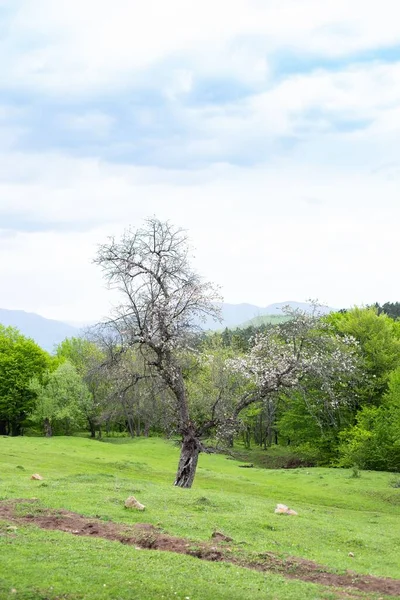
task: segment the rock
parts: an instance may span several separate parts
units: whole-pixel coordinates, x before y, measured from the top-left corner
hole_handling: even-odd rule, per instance
[[[134,496],[129,496],[131,497],[128,497],[124,504],[125,508],[133,508],[137,510],[143,511],[145,510],[145,506],[139,502],[138,501]]]
[[[277,506],[274,512],[277,514],[295,515],[299,514],[297,512],[292,509],[288,508],[286,505],[282,504],[277,504]]]
[[[39,474],[33,474],[30,479],[33,480],[43,480],[44,478]]]
[[[218,540],[219,541],[230,542],[234,540],[231,537],[227,536],[222,533],[218,531],[214,531],[211,537]]]

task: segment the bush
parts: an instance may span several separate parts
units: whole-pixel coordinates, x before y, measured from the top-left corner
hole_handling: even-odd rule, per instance
[[[353,465],[350,476],[352,478],[359,478],[361,477],[361,473],[359,468],[358,465]]]
[[[340,466],[351,467],[356,464],[365,469],[377,470],[400,471],[400,368],[390,374],[389,389],[383,400],[382,407],[365,407],[358,413],[356,425],[341,435],[340,460]]]

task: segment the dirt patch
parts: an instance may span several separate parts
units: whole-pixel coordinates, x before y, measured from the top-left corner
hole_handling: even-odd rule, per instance
[[[259,554],[259,559],[254,561],[248,561],[242,566],[262,571],[276,572],[290,578],[316,583],[322,585],[357,590],[364,592],[374,593],[399,597],[400,595],[400,580],[385,578],[381,578],[368,575],[359,574],[349,570],[342,574],[330,572],[327,568],[312,561],[296,557],[290,557],[281,558],[270,552]]]
[[[191,555],[208,560],[216,561],[224,559],[222,552],[215,547],[205,543],[191,542],[185,539],[165,534],[159,529],[150,524],[136,524],[131,526],[84,516],[64,509],[55,510],[42,507],[34,500],[17,500],[9,502],[0,501],[0,518],[18,524],[27,524],[31,523],[43,529],[63,531],[78,536],[92,536],[136,546],[142,549],[153,549]]]
[[[295,557],[282,558],[271,552],[260,553],[253,558],[246,556],[241,557],[232,551],[233,544],[229,547],[215,536],[214,543],[196,542],[166,534],[150,524],[137,524],[130,526],[94,518],[89,518],[63,509],[55,510],[44,508],[35,500],[0,501],[0,519],[19,524],[33,524],[43,529],[63,531],[74,535],[99,537],[135,546],[138,549],[153,549],[178,553],[194,556],[204,560],[229,562],[243,567],[264,572],[275,572],[292,579],[298,579],[326,586],[341,588],[339,597],[352,598],[351,591],[358,591],[400,597],[400,580],[363,575],[348,571],[343,574],[330,572],[327,568],[311,561]]]

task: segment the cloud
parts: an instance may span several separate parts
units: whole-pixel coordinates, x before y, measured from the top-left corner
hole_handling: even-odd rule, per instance
[[[376,137],[397,129],[399,124],[400,84],[400,62],[350,65],[339,71],[320,70],[289,75],[272,83],[265,89],[252,89],[224,79],[193,83],[189,74],[181,73],[166,95],[159,91],[136,87],[114,98],[87,100],[76,103],[65,100],[56,103],[49,101],[19,107],[17,114],[4,127],[3,144],[24,151],[68,153],[84,157],[94,157],[114,162],[173,168],[200,168],[212,163],[258,164],[278,155],[285,156],[294,148],[318,137],[361,132]],[[349,140],[343,136],[343,144]]]
[[[149,67],[170,57],[177,62],[191,63],[197,72],[217,75],[229,73],[242,81],[263,81],[268,74],[268,57],[283,48],[308,55],[342,56],[370,49],[386,48],[400,43],[400,36],[396,20],[389,16],[396,14],[397,0],[383,0],[378,4],[353,0],[351,6],[343,0],[322,3],[317,0],[289,0],[283,3],[272,0],[221,0],[217,3],[210,0],[189,3],[184,0],[172,0],[167,3],[155,0],[142,3],[125,0],[87,0],[83,2],[72,0],[64,5],[56,4],[51,0],[39,0],[33,4],[27,0],[20,0],[8,13],[8,34],[3,41],[1,50],[3,82],[25,89],[36,89],[49,94],[74,94],[97,93],[99,89],[125,89]]]
[[[108,137],[112,133],[112,129],[115,119],[111,116],[98,111],[90,111],[75,115],[77,114],[61,116],[61,124],[66,130],[74,132],[76,134],[89,135],[96,138],[101,138]]]
[[[36,311],[48,316],[78,321],[104,315],[111,303],[92,260],[98,243],[153,214],[187,228],[196,248],[196,266],[209,278],[222,284],[227,301],[249,301],[262,305],[289,298],[301,300],[314,296],[334,306],[396,299],[396,272],[399,170],[400,88],[400,32],[395,17],[398,2],[385,0],[378,3],[308,0],[227,0],[131,2],[127,0],[72,0],[66,5],[47,0],[0,3],[2,28],[0,42],[0,269],[3,306]]]
[[[372,173],[342,172],[339,179],[336,168],[275,162],[269,166],[239,168],[227,165],[190,174],[177,172],[102,163],[59,156],[50,163],[49,157],[37,157],[32,166],[39,180],[22,183],[15,188],[11,207],[18,207],[21,217],[12,223],[14,235],[0,239],[0,277],[2,281],[2,301],[5,306],[28,309],[48,316],[78,321],[102,316],[107,313],[112,297],[104,288],[99,271],[91,263],[98,244],[104,242],[108,235],[117,235],[130,224],[136,226],[147,216],[154,214],[187,228],[195,248],[195,265],[206,277],[221,284],[227,300],[237,302],[248,300],[262,305],[287,298],[305,299],[311,295],[336,306],[395,298],[396,282],[392,275],[395,268],[399,212],[398,181],[387,179],[385,172]],[[44,224],[38,231],[26,226],[26,221],[34,218]],[[320,205],[304,204],[304,198],[319,198]],[[42,180],[40,170],[49,172]],[[8,197],[0,188],[1,198]],[[56,219],[60,227],[52,227]]]

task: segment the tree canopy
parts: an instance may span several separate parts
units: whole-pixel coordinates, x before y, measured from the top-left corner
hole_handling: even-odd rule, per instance
[[[32,340],[22,335],[16,328],[0,326],[0,434],[7,434],[18,435],[27,417],[34,405],[36,396],[29,383],[33,377],[41,378],[44,373],[51,366],[51,357]]]
[[[198,373],[206,376],[197,378],[197,396],[203,399],[201,410],[193,408],[190,396],[193,392],[185,375],[185,363],[192,361],[192,368],[199,357],[188,358],[194,351],[193,338],[201,318],[210,315],[218,318],[217,295],[214,286],[203,281],[191,266],[188,239],[183,231],[157,219],[149,219],[143,228],[128,230],[119,241],[112,239],[100,248],[96,262],[101,266],[110,285],[119,291],[121,300],[112,317],[104,326],[105,336],[114,341],[109,363],[118,363],[128,349],[136,348],[143,358],[148,375],[157,375],[175,399],[176,430],[182,437],[182,447],[175,485],[190,487],[194,478],[199,452],[203,450],[201,438],[213,430],[234,432],[241,411],[254,404],[262,402],[281,391],[297,387],[309,376],[319,377],[325,394],[330,395],[332,403],[337,400],[332,379],[336,376],[346,377],[352,370],[353,355],[350,349],[352,342],[349,337],[337,336],[315,315],[307,315],[298,311],[289,315],[289,320],[256,336],[249,352],[242,356],[221,362],[221,353],[202,358],[201,367],[196,366]],[[212,400],[203,401],[208,394]]]

